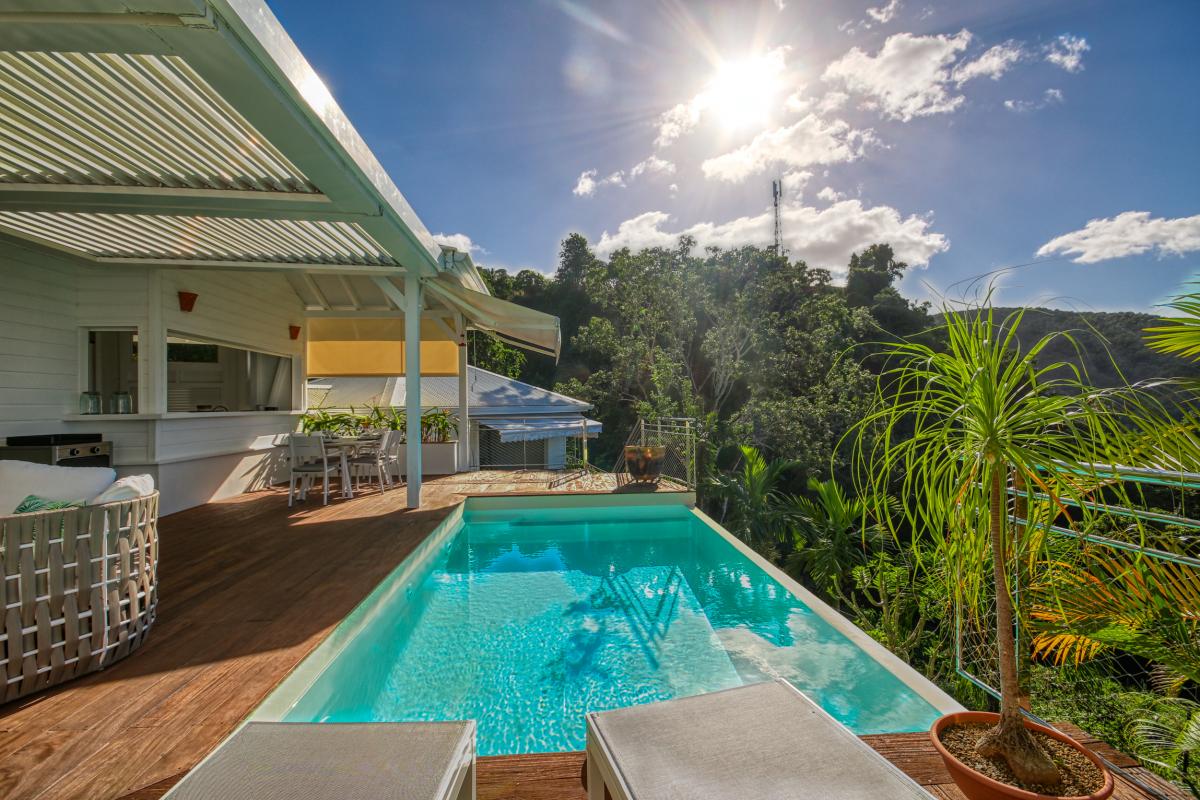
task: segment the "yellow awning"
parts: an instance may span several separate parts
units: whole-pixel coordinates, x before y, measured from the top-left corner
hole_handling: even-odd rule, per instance
[[[357,376],[392,376],[405,374],[404,318],[330,318],[308,320],[307,374],[311,376],[334,377]],[[426,376],[453,376],[458,374],[458,342],[448,338],[442,328],[431,320],[421,320],[421,375]]]

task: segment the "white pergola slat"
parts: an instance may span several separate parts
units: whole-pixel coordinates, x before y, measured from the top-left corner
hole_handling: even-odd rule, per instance
[[[0,52],[0,148],[0,183],[99,185],[316,193],[317,187],[181,58],[173,56],[101,53]]]

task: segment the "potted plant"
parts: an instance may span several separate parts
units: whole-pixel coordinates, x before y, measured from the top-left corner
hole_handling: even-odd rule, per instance
[[[650,483],[655,482],[659,479],[666,453],[666,446],[634,445],[627,445],[624,449],[624,456],[627,470],[633,481]]]
[[[933,742],[959,787],[971,798],[1109,797],[1114,779],[1091,752],[1066,736],[1028,722],[1022,712],[1010,563],[1028,564],[1039,540],[1037,524],[1047,525],[1059,516],[1094,514],[1079,506],[1106,480],[1095,465],[1137,463],[1136,454],[1159,427],[1154,413],[1130,387],[1104,392],[1088,386],[1078,365],[1045,359],[1049,344],[1063,340],[1075,347],[1070,334],[1048,334],[1024,349],[1016,336],[1024,311],[1015,311],[1000,321],[987,308],[965,311],[945,310],[944,344],[936,348],[910,341],[882,344],[884,367],[879,377],[875,408],[850,434],[860,489],[880,502],[880,515],[899,537],[903,523],[913,536],[932,536],[941,553],[964,552],[967,543],[954,539],[968,536],[978,552],[990,553],[990,576],[977,568],[972,579],[954,579],[954,592],[977,592],[973,599],[994,595],[1000,702],[999,713],[963,712],[942,717],[931,728]],[[1015,488],[1030,487],[1040,505],[1024,517],[1041,521],[1020,532],[1009,521],[1010,480]],[[895,476],[900,478],[903,514],[895,517],[882,508]],[[1049,569],[1048,558],[1036,561]]]
[[[450,441],[452,436],[457,434],[457,422],[447,410],[434,408],[424,413],[421,419],[422,441],[430,443],[444,443]]]

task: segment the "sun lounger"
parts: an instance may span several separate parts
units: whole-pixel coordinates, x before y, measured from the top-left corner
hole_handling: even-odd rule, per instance
[[[787,682],[779,680],[659,703],[587,715],[587,771],[589,800],[604,800],[606,786],[613,800],[718,800],[845,800],[931,798],[928,793]]]
[[[169,800],[475,800],[475,725],[474,721],[435,723],[249,723],[223,743],[165,796]]]

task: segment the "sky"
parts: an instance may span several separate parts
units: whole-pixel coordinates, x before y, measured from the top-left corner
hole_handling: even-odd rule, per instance
[[[994,281],[994,302],[1098,310],[1152,310],[1200,273],[1200,6],[1196,0],[909,0],[825,1],[539,0],[415,3],[274,1],[272,8],[429,229],[442,241],[469,250],[479,265],[553,272],[561,239],[582,232],[602,256],[620,247],[670,246],[685,232],[704,247],[772,244],[772,180],[782,181],[782,237],[790,256],[843,276],[850,252],[887,241],[911,267],[901,288],[909,297],[968,299]]]

